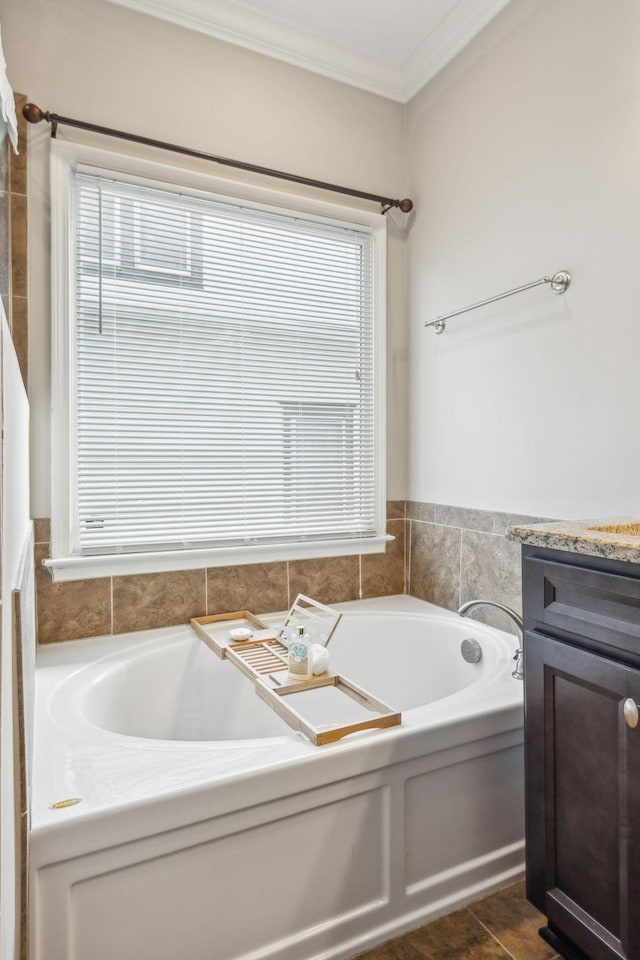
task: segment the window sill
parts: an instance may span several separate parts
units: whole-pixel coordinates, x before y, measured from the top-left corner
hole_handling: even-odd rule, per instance
[[[394,540],[393,536],[386,534],[356,541],[334,540],[277,545],[267,545],[214,549],[92,556],[63,557],[46,559],[42,563],[50,572],[54,581],[59,582],[116,576],[165,572],[213,567],[354,555],[364,555],[384,552],[388,543]]]

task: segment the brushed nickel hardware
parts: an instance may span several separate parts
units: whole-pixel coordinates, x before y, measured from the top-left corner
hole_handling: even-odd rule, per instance
[[[379,203],[383,214],[392,208],[397,208],[407,214],[413,209],[413,203],[409,198],[395,199],[318,180],[216,155],[164,141],[138,135],[63,116],[43,110],[34,103],[27,103],[23,108],[23,116],[29,123],[36,124],[44,120],[51,124],[51,137],[56,138],[58,125],[65,125],[111,137],[141,144],[205,160],[229,167],[324,190]]]
[[[475,638],[467,638],[461,642],[461,654],[464,660],[469,663],[476,663],[480,661],[482,657],[482,649],[480,644]]]
[[[543,284],[549,284],[552,291],[557,294],[563,294],[571,283],[571,274],[567,271],[557,271],[553,276],[545,276],[535,281],[512,289],[489,298],[480,301],[438,317],[431,321],[425,321],[424,327],[433,327],[435,334],[442,334],[446,328],[445,321],[451,318],[497,301]]]
[[[638,706],[632,698],[628,698],[624,701],[623,710],[624,717],[627,726],[633,729],[638,725],[639,719],[639,713]]]
[[[524,676],[524,665],[523,634],[524,626],[522,617],[512,609],[506,606],[490,600],[479,599],[468,601],[459,608],[458,613],[461,617],[466,617],[477,608],[484,606],[495,609],[502,613],[510,619],[516,631],[518,639],[518,647],[513,658],[515,665],[512,675],[515,679],[523,680]]]

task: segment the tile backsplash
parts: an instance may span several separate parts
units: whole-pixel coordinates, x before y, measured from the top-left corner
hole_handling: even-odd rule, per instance
[[[254,564],[152,574],[110,577],[55,583],[40,562],[50,554],[50,524],[47,518],[35,520],[38,641],[43,643],[185,623],[193,616],[209,615],[236,609],[251,609],[255,614],[287,609],[300,592],[323,602],[330,603],[405,592],[405,501],[389,501],[387,531],[395,537],[384,554]]]
[[[113,577],[55,583],[40,561],[49,555],[49,520],[35,520],[38,639],[41,643],[187,623],[190,617],[247,608],[257,613],[287,609],[300,592],[329,604],[354,599],[407,593],[453,610],[469,599],[489,599],[521,610],[521,579],[520,546],[506,541],[504,531],[512,523],[544,519],[413,501],[389,501],[387,507],[387,530],[395,538],[381,554],[219,567],[197,570]],[[489,611],[478,611],[478,618],[503,629],[510,628],[504,618]]]
[[[0,147],[0,292],[25,385],[27,381],[28,331],[27,306],[27,124],[22,115],[22,108],[27,98],[21,94],[15,94],[15,100],[18,123],[18,141],[19,153],[15,155],[7,136]]]
[[[508,526],[519,522],[540,521],[544,518],[418,502],[406,501],[407,542],[407,591],[412,595],[454,610],[470,599],[486,599],[501,603],[521,612],[521,545],[508,542],[504,535]],[[509,630],[509,623],[503,615],[480,610],[473,616],[504,630]]]

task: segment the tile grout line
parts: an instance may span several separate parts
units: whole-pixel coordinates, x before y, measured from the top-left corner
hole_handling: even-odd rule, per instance
[[[511,960],[518,960],[518,958],[510,951],[507,948],[500,940],[490,929],[484,922],[480,920],[470,907],[467,907],[466,910],[480,925],[493,940],[498,944]]]
[[[426,520],[418,518],[409,518],[414,522],[420,523],[433,526],[438,526],[445,529],[465,531],[469,532],[482,534],[488,536],[493,536],[504,539],[504,534],[495,533],[491,531],[483,530],[471,527],[460,526],[456,524],[440,523],[434,520]]]
[[[204,570],[205,580],[205,615],[207,616],[209,615],[208,602],[208,570],[205,566]]]
[[[459,578],[458,601],[458,609],[462,604],[462,579],[463,557],[463,550],[462,545],[464,528],[460,528],[460,543],[459,566]]]
[[[412,527],[413,521],[409,519],[408,553],[405,559],[405,567],[406,565],[405,578],[406,592],[410,595],[411,589],[411,558],[412,536]]]
[[[109,578],[110,580],[110,632],[112,636],[114,632],[114,614],[113,591],[113,575]]]
[[[405,515],[403,522],[404,545],[403,554],[403,594],[408,594],[407,568],[408,560],[408,522]]]

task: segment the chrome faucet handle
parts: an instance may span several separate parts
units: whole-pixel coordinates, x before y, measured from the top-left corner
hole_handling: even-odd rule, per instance
[[[516,631],[518,639],[518,647],[514,655],[515,667],[512,676],[516,679],[522,680],[524,676],[524,652],[523,648],[524,624],[522,617],[510,607],[490,600],[479,599],[469,601],[463,604],[458,610],[458,615],[465,617],[469,616],[475,609],[482,607],[487,607],[495,609],[502,613],[509,618]]]

